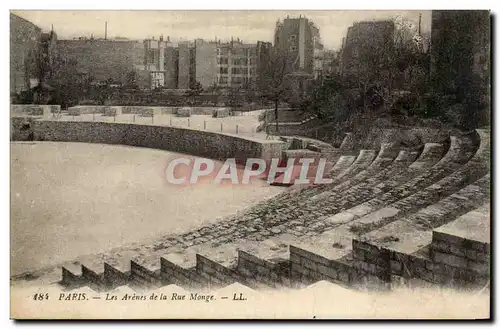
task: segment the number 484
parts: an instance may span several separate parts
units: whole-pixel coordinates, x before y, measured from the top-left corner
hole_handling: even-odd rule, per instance
[[[42,294],[44,293],[36,293],[33,297],[34,300],[40,300],[38,301],[44,300],[48,300],[49,298],[49,297],[48,293]]]

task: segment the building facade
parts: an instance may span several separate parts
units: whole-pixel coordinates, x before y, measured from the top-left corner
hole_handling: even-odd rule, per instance
[[[152,39],[148,39],[144,40],[144,70],[148,72],[149,81],[148,86],[149,89],[153,89],[165,86],[165,55],[166,43],[161,36],[159,40]]]
[[[165,50],[165,60],[164,64],[165,72],[165,76],[164,78],[165,82],[164,87],[168,89],[177,89],[177,87],[179,76],[179,56],[178,45],[171,43],[167,39],[167,44]]]
[[[288,17],[282,22],[278,21],[276,24],[274,40],[274,45],[286,59],[287,63],[287,72],[293,73],[300,72],[314,76],[320,76],[322,69],[323,45],[321,41],[320,32],[314,23],[306,17],[292,18]]]
[[[193,59],[195,51],[194,44],[189,41],[178,42],[178,74],[177,89],[189,89],[195,79],[192,73],[196,74],[195,69],[193,69]]]
[[[386,21],[370,21],[358,22],[349,27],[346,37],[344,38],[341,53],[341,74],[356,84],[363,85],[380,82],[387,78],[390,73],[394,49],[395,26],[393,21]]]
[[[257,61],[257,44],[247,44],[238,39],[225,43],[217,43],[217,62],[218,66],[217,79],[217,86],[224,88],[245,88],[254,81],[256,77]]]
[[[430,50],[431,64],[431,76],[435,92],[456,96],[454,100],[464,106],[464,116],[463,121],[475,124],[488,122],[491,111],[491,82],[490,75],[491,69],[490,46],[491,25],[489,11],[479,10],[449,10],[432,12],[431,44]]]
[[[126,84],[128,75],[133,72],[145,70],[145,51],[146,47],[144,42],[132,40],[125,40],[83,39],[72,40],[57,40],[57,51],[62,59],[75,61],[79,71],[92,77],[94,81],[106,81],[111,80],[116,83]]]
[[[34,24],[12,13],[10,15],[10,87],[11,93],[17,93],[28,90],[32,87],[37,84],[40,75],[38,60],[40,55],[42,36],[42,30]]]
[[[439,81],[437,85],[441,86],[443,89],[450,88],[454,88],[458,81],[471,78],[474,74],[484,80],[489,79],[490,71],[490,15],[488,11],[476,10],[434,10],[432,14],[431,47],[431,73],[434,78]]]

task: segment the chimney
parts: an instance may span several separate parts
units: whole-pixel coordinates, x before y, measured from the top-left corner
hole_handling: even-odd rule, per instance
[[[419,37],[421,34],[421,21],[422,15],[423,14],[419,13],[419,17],[418,32]]]
[[[170,36],[167,36],[167,42],[170,42]]]
[[[105,35],[104,39],[107,40],[107,21],[105,21]]]

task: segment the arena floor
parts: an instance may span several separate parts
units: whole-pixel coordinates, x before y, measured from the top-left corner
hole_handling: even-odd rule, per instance
[[[148,241],[166,234],[179,233],[207,224],[215,222],[265,198],[280,192],[283,188],[268,186],[265,181],[255,180],[250,185],[234,187],[230,185],[214,186],[209,184],[179,187],[167,184],[163,177],[166,162],[173,156],[183,156],[172,152],[131,147],[81,143],[25,142],[12,142],[11,147],[11,276],[73,259],[81,255],[98,253],[133,242]]]

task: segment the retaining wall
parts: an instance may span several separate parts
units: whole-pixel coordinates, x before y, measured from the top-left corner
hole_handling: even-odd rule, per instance
[[[60,113],[61,109],[60,105],[43,105],[21,104],[10,104],[11,117],[24,116],[32,115],[33,116],[40,116],[49,117],[53,113]]]
[[[267,160],[274,158],[281,158],[285,143],[271,140],[262,140],[228,134],[186,129],[178,127],[157,126],[122,123],[90,122],[72,122],[41,120],[27,120],[23,118],[12,118],[11,135],[12,140],[29,140],[25,137],[33,134],[30,140],[43,141],[78,142],[112,144],[124,145],[159,149],[186,154],[201,156],[223,161],[229,158],[235,158],[244,162],[248,158],[261,158]]]
[[[184,107],[158,106],[117,106],[95,105],[79,105],[68,108],[68,114],[73,115],[99,113],[104,113],[109,112],[113,113],[116,111],[117,115],[122,114],[137,114],[145,116],[159,115],[166,114],[177,114],[177,110]],[[212,107],[189,107],[191,110],[191,115],[213,115],[214,110],[220,109],[224,110],[226,108]],[[37,106],[35,105],[21,105],[24,106]]]

